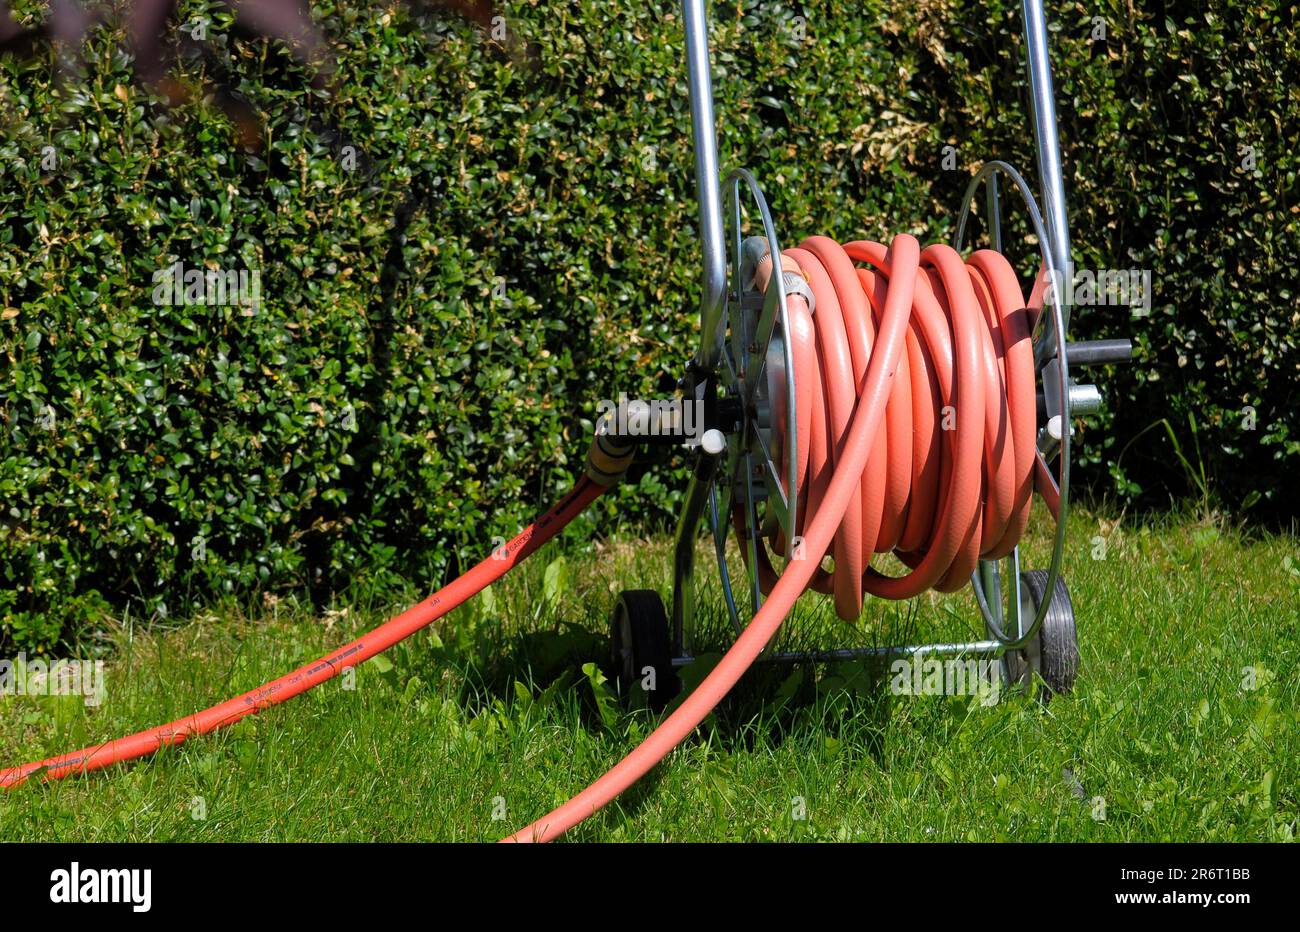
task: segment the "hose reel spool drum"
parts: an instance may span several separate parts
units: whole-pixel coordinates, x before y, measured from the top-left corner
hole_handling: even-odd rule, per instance
[[[764,599],[756,572],[758,539],[779,533],[786,561],[795,557],[800,500],[796,458],[800,420],[797,405],[796,367],[787,335],[791,324],[790,295],[798,295],[817,313],[811,288],[785,255],[778,274],[772,260],[780,246],[763,193],[752,173],[737,169],[726,180],[723,199],[731,254],[717,378],[719,395],[734,401],[739,417],[710,490],[709,516],[724,593],[733,625],[740,631]],[[1050,302],[1036,314],[1034,357],[1050,363],[1038,369],[1039,395],[1069,401],[1068,350],[1064,339],[1065,323],[1060,307]],[[972,652],[991,653],[1035,634],[1048,605],[1021,619],[1019,590],[1010,608],[1013,635],[1002,632],[1003,606],[991,604],[992,592],[981,591],[996,571],[982,566],[974,581],[991,635],[1002,644],[979,643],[966,645]],[[1022,196],[1043,250],[1038,296],[1043,297],[1042,282],[1056,280],[1041,214],[1024,180],[1009,164],[992,162],[973,178],[959,222],[956,243],[961,244],[973,198],[980,184],[995,185],[998,172],[1008,178]],[[1069,436],[1044,424],[1038,433],[1040,454],[1059,457],[1057,475],[1047,475],[1045,458],[1039,467],[1040,478],[1058,516],[1068,508]],[[745,549],[748,597],[741,597],[731,583],[734,575],[726,560],[726,541],[734,514],[739,546]],[[743,236],[742,201],[745,195],[764,235]],[[1055,585],[1064,535],[1064,522],[1059,520],[1052,568],[1046,571]],[[759,291],[757,269],[765,265],[767,288]],[[997,216],[989,219],[991,239],[1000,239]],[[884,649],[908,653],[927,649],[928,645]],[[1051,411],[1058,424],[1068,420],[1068,412]],[[846,656],[852,652],[835,650],[813,653]]]

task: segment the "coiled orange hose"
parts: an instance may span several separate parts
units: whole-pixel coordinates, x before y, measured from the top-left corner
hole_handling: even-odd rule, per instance
[[[915,237],[899,235],[888,248],[868,241],[841,245],[817,236],[782,254],[783,269],[798,270],[812,287],[816,314],[799,295],[788,300],[795,367],[799,486],[808,503],[800,526],[802,559],[792,559],[778,578],[764,551],[759,568],[769,598],[705,680],[630,754],[568,802],[504,840],[522,842],[550,840],[592,815],[627,789],[693,731],[757,659],[799,597],[810,586],[833,592],[840,615],[857,619],[864,592],[902,599],[931,587],[953,589],[965,582],[981,554],[992,558],[1009,552],[1026,526],[1036,464],[1046,473],[1035,447],[1036,402],[1030,332],[1023,296],[1007,261],[995,252],[978,252],[966,263],[948,246],[929,246],[923,253]],[[887,578],[868,567],[871,555],[894,548],[912,569],[900,578]],[[770,255],[756,273],[762,289],[772,273]],[[835,568],[830,574],[820,569],[822,557],[833,550]]]
[[[1036,404],[1029,313],[1014,271],[1001,253],[981,249],[966,262],[950,246],[933,244],[921,253],[903,351],[887,390],[885,428],[874,435],[871,451],[832,544],[833,571],[817,570],[809,588],[833,595],[838,614],[847,621],[860,618],[864,593],[892,599],[909,598],[931,588],[950,593],[966,584],[979,559],[999,559],[1012,551],[1028,522],[1036,456]],[[843,461],[849,424],[876,345],[888,288],[885,246],[867,240],[841,245],[825,237],[812,237],[782,255],[783,268],[807,279],[815,300],[815,316],[803,296],[792,294],[788,301],[799,420],[797,460],[802,523],[819,509],[830,480]],[[896,579],[870,568],[873,555],[894,551],[912,571]],[[770,592],[776,578],[766,548],[759,548],[759,574],[764,592]],[[771,278],[770,256],[759,263],[756,278],[761,291]],[[776,552],[785,552],[785,543],[775,531],[769,541]]]

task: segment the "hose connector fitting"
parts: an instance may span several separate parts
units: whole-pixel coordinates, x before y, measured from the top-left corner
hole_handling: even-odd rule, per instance
[[[624,477],[633,460],[635,446],[615,434],[616,420],[613,412],[608,412],[597,419],[594,438],[589,450],[585,467],[585,474],[595,484],[608,488],[618,484]]]

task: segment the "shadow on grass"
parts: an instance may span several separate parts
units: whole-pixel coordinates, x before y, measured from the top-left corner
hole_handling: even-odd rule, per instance
[[[583,665],[596,663],[614,691],[614,671],[608,635],[593,617],[580,622],[558,621],[552,627],[501,637],[495,633],[437,650],[437,657],[412,659],[417,669],[449,664],[462,674],[458,700],[467,715],[473,716],[518,702],[520,686],[530,694],[574,703],[577,723],[590,734],[646,734],[665,717],[707,676],[731,642],[729,623],[725,628],[715,619],[703,619],[696,641],[702,646],[692,663],[680,669],[683,690],[660,717],[644,712],[621,711],[612,724]],[[831,663],[756,663],[700,726],[712,746],[723,753],[752,752],[758,748],[775,748],[789,742],[834,740],[844,753],[870,759],[884,768],[891,707],[886,657]],[[641,791],[625,799],[624,806],[633,805]],[[644,782],[653,786],[653,774]]]

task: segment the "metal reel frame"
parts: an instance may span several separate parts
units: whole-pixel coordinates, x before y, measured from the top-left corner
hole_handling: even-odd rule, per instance
[[[703,256],[700,345],[681,386],[688,399],[705,400],[715,392],[741,400],[741,425],[720,456],[697,449],[677,529],[671,623],[674,667],[691,662],[686,635],[694,619],[694,545],[702,519],[708,516],[728,613],[738,634],[762,603],[755,567],[759,495],[763,492],[790,548],[799,507],[795,477],[795,399],[791,348],[780,336],[788,331],[787,294],[779,262],[780,248],[766,199],[751,172],[734,169],[720,186],[704,0],[682,0]],[[1070,251],[1045,19],[1041,0],[1022,0],[1033,125],[1045,207],[1041,212],[1024,178],[1006,162],[988,162],[971,182],[964,199],[954,245],[960,250],[974,195],[982,182],[987,184],[988,227],[993,248],[1001,247],[1001,221],[997,175],[1006,175],[1023,198],[1040,245],[1044,269],[1054,283],[1070,266]],[[777,661],[843,660],[875,655],[1003,656],[1007,651],[1020,649],[1035,637],[1051,604],[1046,601],[1027,626],[1020,610],[1018,549],[1007,558],[1012,586],[1004,609],[997,562],[982,561],[971,582],[989,637],[964,643],[904,645],[764,654],[763,659]],[[1035,369],[1044,376],[1049,419],[1059,413],[1058,524],[1046,591],[1053,593],[1060,568],[1068,510],[1071,396],[1066,343],[1068,316],[1058,300],[1045,301],[1034,341]],[[742,184],[757,210],[774,264],[772,287],[760,301],[743,291],[741,209]],[[785,474],[782,478],[755,416],[759,380],[772,358],[782,363],[786,410]],[[748,537],[751,612],[742,617],[726,561],[725,547],[733,494],[742,488]],[[751,334],[745,323],[750,312],[758,312]],[[1040,431],[1040,453],[1043,449],[1045,431]]]

